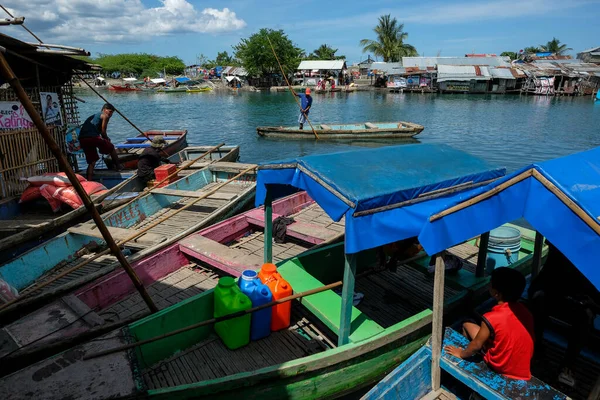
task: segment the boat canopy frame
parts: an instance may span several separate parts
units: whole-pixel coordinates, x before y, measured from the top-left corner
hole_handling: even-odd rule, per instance
[[[450,204],[431,216],[419,236],[419,241],[428,254],[436,254],[478,234],[519,218],[525,218],[536,230],[532,270],[532,277],[536,276],[541,266],[543,241],[545,235],[596,288],[600,289],[600,271],[597,267],[597,261],[600,254],[600,225],[598,221],[600,213],[600,147],[594,149],[527,166],[486,186],[455,197]],[[432,388],[431,398],[441,391],[440,381],[441,371],[440,362],[442,350],[444,282],[445,266],[442,257],[436,255],[435,266],[432,330],[432,362],[431,366]]]
[[[310,197],[336,222],[345,216],[345,263],[343,279],[341,316],[338,337],[338,345],[348,344],[350,335],[352,303],[356,273],[357,253],[418,235],[431,214],[465,191],[471,191],[505,175],[505,169],[496,167],[476,157],[448,145],[407,145],[303,157],[285,161],[259,165],[257,178],[256,207],[264,205],[265,234],[264,263],[272,262],[272,223],[272,193],[283,186],[307,191]],[[483,263],[477,267],[479,272],[483,272]]]

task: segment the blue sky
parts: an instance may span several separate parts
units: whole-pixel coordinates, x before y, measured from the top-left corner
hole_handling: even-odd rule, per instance
[[[188,63],[194,63],[199,53],[214,59],[218,51],[226,50],[231,53],[231,46],[262,28],[283,29],[298,46],[309,52],[324,43],[339,49],[338,54],[346,55],[348,63],[354,63],[366,57],[359,45],[359,39],[375,37],[372,31],[379,16],[388,13],[404,23],[409,36],[407,42],[415,46],[421,55],[461,56],[467,53],[499,53],[503,51],[517,51],[529,45],[539,45],[556,37],[573,48],[573,55],[578,51],[600,45],[600,37],[597,32],[600,21],[600,0],[524,0],[520,1],[492,0],[427,1],[423,2],[378,0],[364,1],[348,0],[327,5],[323,1],[227,0],[221,1],[168,0],[7,0],[2,3],[17,15],[26,17],[26,25],[47,42],[83,47],[93,53],[143,52],[178,56]],[[19,27],[1,27],[3,33],[30,40]]]

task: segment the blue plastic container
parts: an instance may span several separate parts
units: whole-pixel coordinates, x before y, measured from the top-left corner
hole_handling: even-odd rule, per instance
[[[518,256],[521,246],[521,234],[519,230],[515,228],[507,226],[501,226],[501,227],[494,229],[490,232],[487,255],[486,268],[487,273],[489,274],[496,268],[509,266],[510,265],[518,260]]]
[[[252,307],[256,307],[272,301],[272,294],[268,286],[263,284],[258,277],[258,272],[251,270],[244,270],[238,282],[240,288],[242,292],[249,297],[252,303]],[[251,329],[250,338],[254,341],[268,336],[271,331],[271,325],[272,311],[270,307],[262,310],[252,313],[251,322]]]

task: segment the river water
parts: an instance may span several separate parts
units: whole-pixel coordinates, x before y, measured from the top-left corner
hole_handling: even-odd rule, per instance
[[[600,104],[594,102],[588,97],[556,97],[501,95],[398,94],[370,91],[367,92],[315,94],[310,116],[312,123],[330,123],[408,121],[425,125],[425,130],[412,142],[429,143],[445,143],[483,158],[511,171],[530,163],[565,155],[600,145]],[[341,142],[315,141],[290,141],[259,138],[256,133],[256,126],[273,125],[295,125],[297,120],[297,106],[290,93],[249,92],[169,93],[113,93],[105,90],[102,94],[143,130],[158,129],[188,129],[188,144],[213,145],[222,142],[241,145],[241,161],[257,163],[311,154],[332,152],[402,143],[393,141]],[[115,113],[109,125],[109,135],[114,143],[136,135],[136,131]],[[82,121],[89,115],[100,110],[103,101],[90,91],[80,90],[76,95],[87,102],[79,104]]]

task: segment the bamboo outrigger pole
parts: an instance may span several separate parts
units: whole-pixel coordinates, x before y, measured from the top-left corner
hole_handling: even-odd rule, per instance
[[[59,147],[39,114],[14,73],[1,51],[0,53],[0,70],[3,76],[13,89],[24,108],[27,112],[53,154],[56,158],[60,167],[66,174],[87,209],[90,213],[99,230],[110,249],[119,261],[129,276],[134,285],[149,308],[153,312],[157,312],[158,309],[146,291],[141,281],[115,242],[90,198],[85,191]]]
[[[270,46],[279,66],[283,76],[287,84],[289,89],[301,111],[302,113],[302,107],[295,93],[292,88],[280,62],[273,46],[268,35],[267,34],[267,38],[269,42]],[[312,124],[309,119],[307,114],[303,113],[312,130],[312,131],[318,141],[319,138]]]

